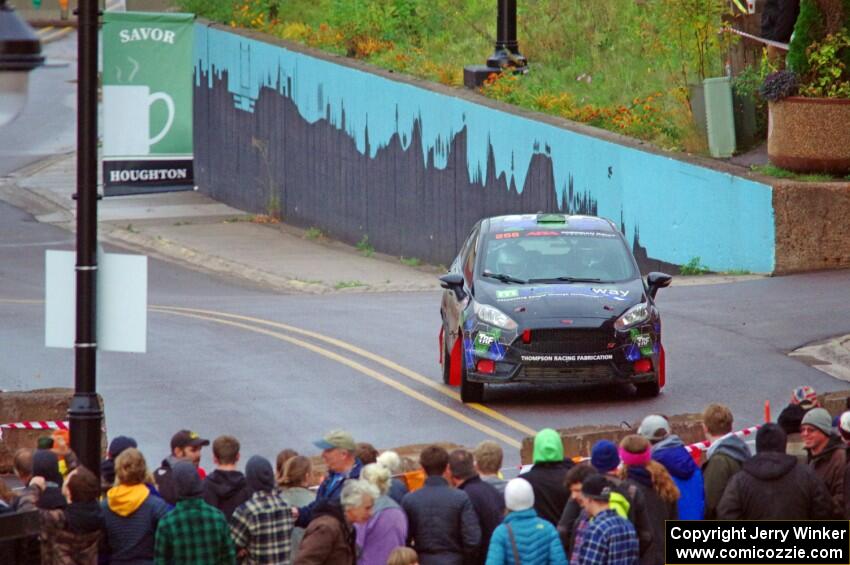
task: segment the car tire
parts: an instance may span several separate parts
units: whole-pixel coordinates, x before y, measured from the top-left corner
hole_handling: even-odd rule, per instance
[[[479,403],[483,402],[484,394],[484,383],[480,383],[472,382],[467,379],[467,374],[466,363],[462,361],[461,366],[461,375],[460,398],[463,403]]]
[[[443,361],[442,366],[442,378],[445,385],[450,385],[451,363],[451,357],[447,347],[446,342],[445,333],[443,333],[442,336]]]
[[[636,383],[635,385],[638,396],[642,398],[653,398],[658,396],[660,392],[660,387],[657,378],[651,382],[641,383]]]

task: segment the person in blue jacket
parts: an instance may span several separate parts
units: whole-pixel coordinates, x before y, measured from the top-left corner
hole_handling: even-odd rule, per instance
[[[508,482],[505,488],[505,504],[508,512],[503,521],[494,531],[491,539],[486,561],[486,565],[563,565],[568,563],[560,538],[554,526],[546,520],[539,517],[534,509],[534,494],[531,484],[523,478],[517,478]]]
[[[701,471],[679,437],[671,432],[670,424],[666,417],[659,415],[648,415],[642,422],[637,432],[652,443],[651,452],[652,459],[662,464],[670,474],[681,494],[678,503],[679,520],[700,520],[704,519],[705,504],[704,483]]]

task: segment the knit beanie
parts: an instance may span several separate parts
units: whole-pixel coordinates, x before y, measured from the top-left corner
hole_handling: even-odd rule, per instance
[[[199,497],[203,495],[202,483],[195,465],[188,461],[179,461],[172,466],[172,474],[176,488],[177,496],[178,500],[190,499]]]
[[[274,472],[270,462],[262,456],[255,455],[250,458],[246,465],[246,480],[251,489],[255,492],[262,491],[269,492],[273,490],[275,486],[275,481]]]
[[[663,440],[671,433],[671,428],[668,420],[664,416],[658,415],[649,415],[643,420],[638,429],[638,434],[644,437],[653,443]]]
[[[44,478],[46,482],[53,483],[60,487],[63,485],[63,479],[59,469],[58,458],[56,454],[48,450],[37,450],[33,455],[33,476],[40,476]]]
[[[755,443],[757,453],[770,452],[786,453],[787,437],[784,431],[778,424],[772,423],[766,423],[757,431]]]
[[[516,478],[509,481],[505,488],[505,504],[507,509],[513,511],[521,511],[534,507],[534,494],[533,489],[530,483],[524,479],[520,478]]]
[[[828,411],[823,408],[816,408],[807,412],[803,418],[801,425],[810,425],[822,431],[826,436],[830,436],[833,432],[832,427],[832,420]]]
[[[594,444],[591,453],[591,464],[599,473],[606,473],[618,467],[620,462],[617,445],[611,441],[607,440],[600,440]]]

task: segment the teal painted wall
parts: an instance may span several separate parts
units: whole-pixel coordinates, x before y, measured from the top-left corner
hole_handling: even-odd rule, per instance
[[[388,78],[238,35],[232,32],[197,24],[195,44],[195,90],[225,88],[232,97],[232,112],[252,114],[262,93],[271,91],[291,101],[307,124],[326,122],[349,136],[360,154],[373,160],[396,139],[406,151],[415,135],[421,135],[420,159],[429,167],[444,169],[457,159],[465,163],[468,182],[485,185],[489,154],[497,176],[504,175],[504,186],[521,194],[525,190],[534,156],[544,155],[550,159],[555,195],[559,203],[570,185],[596,202],[597,213],[622,225],[627,239],[638,240],[652,259],[680,266],[697,257],[713,271],[742,270],[770,273],[774,268],[774,220],[771,186],[601,139]],[[451,155],[455,139],[462,133],[466,136],[466,155]]]

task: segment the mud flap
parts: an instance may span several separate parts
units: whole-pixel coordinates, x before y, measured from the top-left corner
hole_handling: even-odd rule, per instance
[[[439,359],[439,363],[442,367],[444,361],[443,357],[444,349],[443,341],[444,329],[441,324],[441,327],[438,338]]]
[[[666,378],[666,360],[665,353],[663,345],[660,345],[659,359],[658,376],[658,380],[659,390],[665,386]]]
[[[452,386],[461,386],[461,374],[463,358],[462,344],[463,340],[461,333],[460,336],[456,340],[452,351],[450,355],[450,362],[449,385]]]

